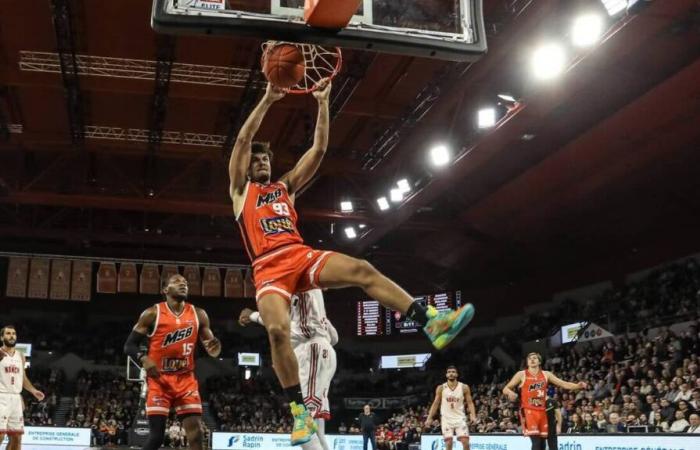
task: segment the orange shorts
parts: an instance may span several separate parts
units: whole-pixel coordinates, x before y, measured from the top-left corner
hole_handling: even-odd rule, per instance
[[[179,374],[163,374],[162,372],[158,378],[148,377],[147,382],[146,415],[150,416],[155,415],[161,415],[168,416],[171,408],[174,408],[177,415],[192,414],[202,414],[202,409],[201,400],[198,389],[198,383],[193,372],[186,372]]]
[[[291,302],[292,293],[318,288],[319,276],[329,257],[335,252],[315,250],[308,246],[301,244],[292,244],[271,252],[256,259],[253,263],[253,278],[256,289],[256,300],[266,293],[275,292]]]
[[[547,415],[545,410],[522,408],[521,411],[521,418],[523,433],[527,436],[540,436],[544,437],[548,436],[548,424]]]

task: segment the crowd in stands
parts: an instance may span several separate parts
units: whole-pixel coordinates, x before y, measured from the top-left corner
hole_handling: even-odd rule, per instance
[[[45,394],[45,401],[39,402],[25,390],[24,395],[25,410],[24,412],[25,420],[25,424],[29,426],[50,426],[54,425],[53,420],[59,397],[63,387],[64,377],[62,372],[54,369],[30,369],[28,375],[33,385]]]
[[[81,371],[78,375],[76,386],[76,394],[73,400],[73,404],[67,418],[66,426],[92,428],[93,445],[123,445],[127,443],[128,435],[128,429],[131,425],[138,406],[140,390],[139,384],[126,381],[123,377],[108,371]]]

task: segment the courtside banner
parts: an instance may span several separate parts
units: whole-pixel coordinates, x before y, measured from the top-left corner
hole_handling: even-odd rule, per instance
[[[91,429],[87,428],[40,427],[33,427],[29,426],[24,428],[24,434],[22,437],[22,445],[33,445],[52,446],[48,448],[55,448],[55,446],[81,446],[90,447]],[[3,443],[7,442],[7,437]]]
[[[559,435],[558,440],[558,450],[695,450],[700,449],[700,435],[682,434],[675,436],[670,436],[635,434],[621,434],[617,435],[599,435],[595,436],[575,435]],[[490,435],[472,435],[470,439],[470,450],[531,450],[531,444],[529,439],[520,435]],[[434,435],[423,435],[421,441],[421,450],[445,450],[444,438]]]
[[[290,444],[290,438],[289,434],[234,433],[226,433],[214,432],[212,440],[212,450],[248,450],[252,449],[271,450],[299,450],[300,447],[292,447]],[[342,435],[328,434],[325,438],[332,450],[362,450],[362,435]]]

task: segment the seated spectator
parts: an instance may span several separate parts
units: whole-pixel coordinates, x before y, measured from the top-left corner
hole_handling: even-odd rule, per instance
[[[690,417],[690,421],[689,426],[686,432],[689,433],[696,433],[700,434],[700,415],[696,414],[691,414]]]
[[[606,427],[606,431],[609,433],[622,433],[626,431],[624,425],[621,421],[618,413],[613,412],[609,416],[609,422]]]
[[[674,433],[678,433],[686,431],[690,425],[688,421],[685,418],[685,416],[681,410],[675,412],[675,420],[670,426],[668,431]]]
[[[596,423],[593,419],[592,414],[588,413],[584,413],[584,419],[581,432],[590,434],[594,433],[598,433],[600,431]]]

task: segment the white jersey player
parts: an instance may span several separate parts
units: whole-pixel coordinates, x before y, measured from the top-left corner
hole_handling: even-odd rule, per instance
[[[317,421],[318,429],[317,433],[321,447],[325,450],[330,450],[325,437],[325,421],[331,419],[328,396],[329,388],[337,366],[336,354],[333,347],[338,341],[338,333],[326,315],[323,293],[319,288],[292,295],[290,335],[291,343],[298,362],[300,381],[306,407]],[[239,322],[244,326],[251,322],[263,325],[259,313],[246,308],[240,313]],[[310,443],[302,446],[305,450],[317,449],[314,438]]]
[[[21,395],[22,390],[26,388],[38,401],[44,400],[44,394],[35,388],[26,376],[25,369],[25,359],[23,354],[15,349],[17,339],[15,327],[8,325],[0,330],[3,345],[0,349],[0,443],[4,440],[5,433],[9,436],[9,442],[6,450],[21,450],[21,437],[24,431],[23,406]]]
[[[437,386],[435,397],[428,414],[426,421],[426,427],[430,427],[438,407],[440,404],[441,426],[446,450],[452,450],[453,437],[456,437],[461,443],[464,450],[469,450],[469,433],[467,419],[465,411],[465,404],[469,411],[469,417],[471,422],[476,422],[476,412],[469,386],[458,381],[458,372],[456,366],[448,366],[446,373],[447,382]]]

